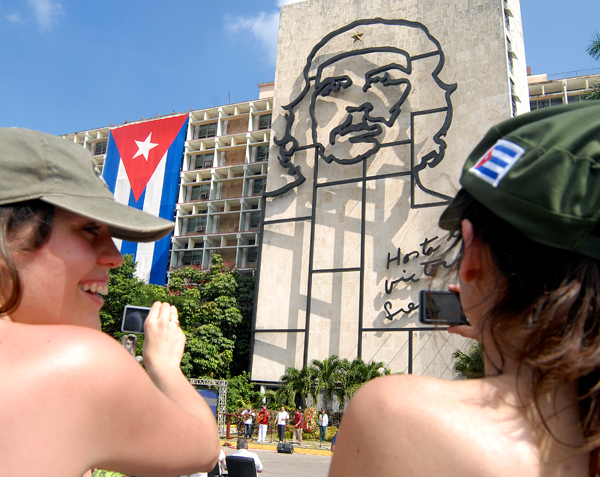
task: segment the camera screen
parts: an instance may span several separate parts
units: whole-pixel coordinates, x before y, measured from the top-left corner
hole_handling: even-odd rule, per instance
[[[459,298],[457,294],[451,292],[439,291],[426,291],[424,290],[420,292],[420,321],[427,324],[467,324],[468,322],[463,314]]]
[[[149,307],[143,307],[133,306],[127,305],[124,310],[123,316],[122,327],[123,332],[139,334],[144,334],[144,322],[149,313],[150,309]]]

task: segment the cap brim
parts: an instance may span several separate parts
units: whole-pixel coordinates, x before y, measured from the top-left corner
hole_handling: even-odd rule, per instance
[[[447,206],[441,215],[438,223],[439,227],[445,230],[454,231],[460,229],[460,225],[461,219],[456,206],[458,194]]]
[[[52,195],[41,197],[41,200],[88,218],[108,225],[111,235],[115,238],[133,242],[152,242],[167,236],[173,229],[174,223],[126,205],[117,203],[111,198],[94,198]]]

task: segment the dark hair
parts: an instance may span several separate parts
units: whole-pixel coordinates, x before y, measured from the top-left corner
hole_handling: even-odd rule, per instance
[[[248,441],[244,438],[238,438],[237,441],[237,449],[248,449]]]
[[[457,243],[461,242],[460,223],[465,218],[472,222],[474,232],[489,248],[496,270],[500,272],[496,288],[498,299],[483,320],[502,356],[510,356],[523,366],[527,366],[534,370],[532,386],[534,403],[545,427],[549,430],[546,421],[539,411],[538,400],[542,394],[554,390],[561,384],[576,384],[578,394],[580,421],[586,443],[582,449],[590,453],[589,476],[596,476],[600,470],[599,450],[600,446],[600,261],[577,253],[548,246],[529,240],[524,234],[482,205],[463,189],[458,194],[452,206],[455,217],[454,233],[458,235]],[[498,372],[502,373],[502,363],[498,363]]]
[[[40,200],[33,200],[14,204],[0,206],[0,288],[6,296],[2,296],[0,304],[0,314],[9,314],[18,308],[22,297],[22,287],[19,275],[11,255],[12,251],[33,251],[40,247],[48,241],[52,228],[55,207]],[[30,230],[19,233],[29,226]]]

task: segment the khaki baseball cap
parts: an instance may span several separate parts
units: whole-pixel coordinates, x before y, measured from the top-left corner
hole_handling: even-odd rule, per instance
[[[600,101],[590,100],[578,104],[546,108],[512,118],[493,127],[471,153],[464,166],[460,180],[462,187],[489,210],[515,227],[531,240],[557,248],[569,250],[600,260]],[[440,227],[455,231],[459,226],[455,202],[451,202],[440,218]]]
[[[83,147],[62,138],[41,132],[18,128],[0,128],[0,205],[6,205],[34,199],[38,199],[74,213],[108,225],[111,233],[114,238],[135,242],[148,242],[155,241],[169,234],[175,224],[166,220],[125,205],[117,203],[102,178],[96,173],[90,153]]]

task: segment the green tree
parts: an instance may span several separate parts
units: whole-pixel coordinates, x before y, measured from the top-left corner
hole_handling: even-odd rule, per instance
[[[228,378],[227,397],[227,412],[234,413],[240,408],[255,407],[261,397],[261,393],[254,391],[254,386],[250,381],[250,376],[245,370],[242,373],[229,379]]]
[[[205,270],[189,267],[173,271],[168,289],[180,313],[180,321],[182,328],[186,334],[187,340],[182,369],[187,377],[200,377],[223,378],[226,374],[232,361],[237,338],[236,329],[244,318],[237,307],[235,295],[238,285],[236,278],[239,274],[224,264],[220,255],[214,253],[210,269]]]
[[[600,60],[600,33],[597,31],[592,34],[591,41],[586,50],[589,55],[596,60]],[[597,82],[592,85],[592,90],[586,99],[600,99],[600,82]]]
[[[469,379],[481,378],[485,375],[484,364],[484,352],[482,342],[476,342],[469,350],[466,354],[460,350],[456,350],[451,356],[456,360],[454,366],[454,371],[459,374],[459,377]]]
[[[109,271],[108,295],[104,297],[104,304],[100,311],[101,325],[101,330],[120,340],[123,334],[120,330],[123,312],[125,305],[150,306],[156,301],[168,301],[168,295],[164,287],[153,285],[146,285],[143,280],[135,277],[135,273],[137,265],[133,259],[133,255],[125,255],[123,258],[123,264],[119,267]]]
[[[385,363],[381,362],[373,362],[365,363],[361,358],[357,358],[352,361],[348,367],[347,374],[345,394],[350,399],[362,385],[371,380],[384,375],[390,374],[390,371]],[[343,401],[339,402],[343,405]]]
[[[101,312],[102,330],[119,340],[122,336],[120,329],[124,305],[150,306],[156,301],[167,302],[178,307],[181,328],[186,335],[187,341],[182,362],[182,370],[187,377],[202,377],[223,378],[229,373],[234,357],[239,360],[235,368],[241,370],[247,368],[249,357],[250,322],[254,287],[253,279],[245,277],[224,264],[220,256],[215,253],[210,269],[205,270],[189,267],[172,272],[171,281],[168,287],[148,285],[135,276],[136,264],[131,255],[125,256],[122,266],[110,271],[109,292]],[[239,296],[245,316],[238,307],[237,296]],[[139,347],[144,342],[141,337]]]
[[[333,394],[336,394],[340,403],[344,402],[345,387],[345,383],[347,376],[347,360],[341,360],[337,355],[333,355],[323,361],[313,360],[311,365],[316,385],[311,393],[315,406],[317,401],[317,395],[323,391],[325,399],[325,408],[332,398]]]
[[[289,405],[297,407],[300,406],[304,407],[305,397],[313,393],[314,385],[314,378],[313,369],[309,366],[305,366],[300,370],[294,367],[286,368],[285,374],[280,377],[281,388],[278,391],[278,397],[280,401],[285,402]]]

